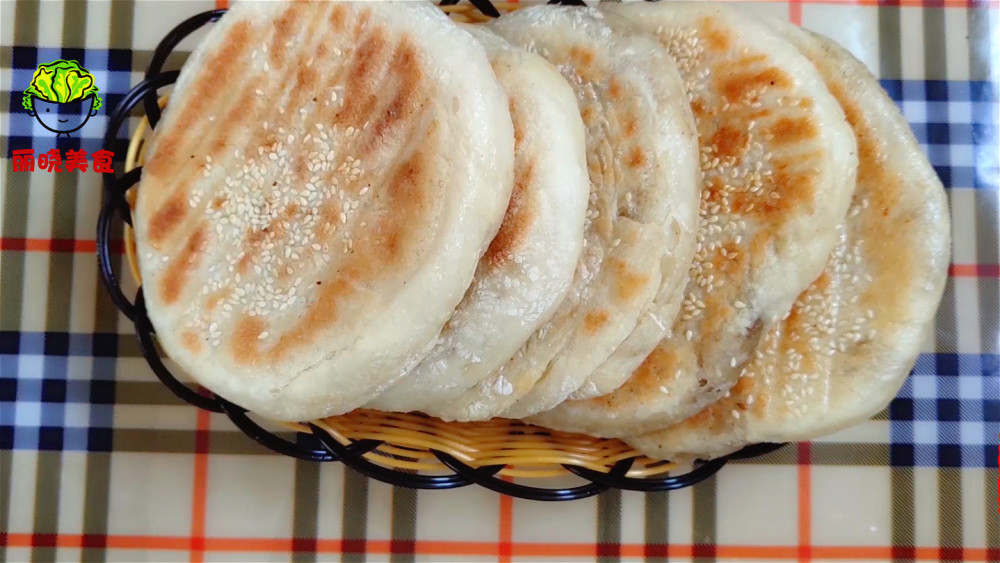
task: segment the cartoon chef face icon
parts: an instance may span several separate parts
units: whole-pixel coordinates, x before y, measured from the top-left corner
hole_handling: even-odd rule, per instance
[[[60,59],[47,64],[39,65],[33,75],[32,82],[22,95],[22,106],[45,128],[61,136],[68,137],[70,133],[79,129],[96,113],[102,104],[93,75],[76,61]]]

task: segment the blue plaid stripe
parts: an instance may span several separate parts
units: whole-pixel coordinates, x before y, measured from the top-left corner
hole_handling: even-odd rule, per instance
[[[998,167],[996,110],[997,94],[993,83],[982,81],[951,81],[929,80],[925,81],[881,80],[882,85],[901,109],[916,137],[926,151],[932,164],[947,188],[997,189],[997,171]]]
[[[1000,354],[945,354],[921,355],[896,400],[890,406],[891,464],[900,466],[949,467],[990,467],[995,464],[997,438],[1000,431]]]
[[[28,450],[111,451],[118,340],[117,334],[22,333],[0,331],[0,448]]]

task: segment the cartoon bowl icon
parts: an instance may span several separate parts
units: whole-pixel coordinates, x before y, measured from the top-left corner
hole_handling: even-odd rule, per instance
[[[53,132],[57,133],[57,137],[64,136],[68,137],[70,133],[79,129],[92,117],[98,112],[93,95],[89,95],[83,98],[66,102],[53,102],[34,96],[32,100],[33,110],[28,113],[35,117],[43,127]]]

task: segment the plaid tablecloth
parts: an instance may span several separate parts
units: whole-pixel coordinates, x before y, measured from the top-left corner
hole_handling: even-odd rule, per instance
[[[3,0],[0,16],[0,130],[4,135],[0,173],[0,561],[99,560],[131,561],[386,560],[534,560],[551,556],[571,560],[818,560],[822,559],[1000,561],[1000,519],[997,464],[1000,441],[1000,275],[998,243],[998,3],[957,0],[757,3],[750,6],[833,36],[868,64],[900,106],[948,189],[954,228],[954,263],[934,331],[899,398],[872,421],[812,443],[788,447],[760,459],[728,465],[718,476],[694,488],[659,494],[609,492],[590,500],[552,504],[513,500],[474,487],[442,492],[396,489],[366,479],[335,464],[301,462],[271,454],[239,433],[228,420],[181,404],[157,382],[139,355],[130,323],[116,312],[97,280],[94,233],[101,196],[100,173],[13,172],[13,149],[98,151],[108,112],[139,79],[159,38],[187,16],[216,6],[212,2]],[[105,105],[81,130],[57,142],[19,104],[37,64],[61,58],[77,60],[93,73]],[[188,52],[197,36],[180,45]]]

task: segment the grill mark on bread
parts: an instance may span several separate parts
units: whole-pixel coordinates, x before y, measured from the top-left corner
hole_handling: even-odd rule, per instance
[[[292,38],[296,31],[300,26],[300,20],[306,16],[307,11],[299,9],[292,3],[289,3],[282,14],[273,22],[273,30],[268,51],[272,66],[279,68],[283,66],[288,56],[289,46],[285,45],[292,42]]]
[[[585,69],[593,66],[595,58],[595,54],[593,49],[575,46],[570,49],[569,58],[576,70]]]
[[[716,69],[713,87],[715,91],[720,92],[727,103],[732,104],[755,99],[756,94],[762,90],[773,87],[783,89],[789,89],[793,83],[791,79],[777,68],[770,66],[760,69],[754,68],[763,56],[754,57],[750,56],[744,57],[734,62],[721,65]]]
[[[643,394],[650,392],[660,392],[660,387],[670,387],[674,380],[679,367],[679,357],[676,351],[662,345],[656,347],[630,377],[616,392],[586,400],[603,408],[615,408],[619,405],[626,404],[637,399],[641,400]]]
[[[701,22],[701,33],[705,40],[708,48],[716,52],[730,50],[730,40],[725,30],[720,28],[715,20],[710,17],[704,17]]]
[[[201,342],[195,333],[190,330],[185,330],[181,335],[181,344],[194,355],[200,353],[202,346]]]
[[[630,301],[642,293],[642,291],[651,280],[649,276],[639,273],[633,271],[629,268],[627,263],[619,259],[609,258],[607,261],[607,267],[612,274],[615,280],[615,286],[616,296],[620,299],[626,301]]]
[[[191,91],[185,110],[179,112],[175,130],[193,133],[188,135],[173,135],[157,140],[156,156],[145,169],[146,174],[169,177],[171,181],[183,186],[185,178],[176,176],[178,170],[190,170],[182,159],[195,152],[203,138],[199,133],[205,126],[212,130],[205,117],[219,105],[220,98],[225,102],[229,88],[220,88],[220,84],[239,85],[244,77],[251,42],[255,34],[250,24],[240,21],[230,28],[221,48],[205,61],[197,77],[190,86]],[[190,171],[183,176],[193,175]]]
[[[624,94],[622,86],[619,80],[615,76],[611,76],[608,81],[608,95],[612,101],[620,101]]]
[[[315,300],[299,321],[280,337],[277,344],[267,352],[268,359],[279,360],[294,350],[311,343],[315,334],[319,331],[330,326],[338,319],[341,303],[350,298],[356,291],[350,280],[357,278],[347,269],[340,277],[322,285],[316,295]],[[247,359],[256,360],[259,329],[255,334],[254,330],[263,327],[252,323],[256,318],[247,318],[239,325],[236,337],[239,346],[234,352],[242,350],[247,353]],[[248,325],[245,332],[241,330],[244,324]]]
[[[515,96],[510,96],[508,100],[508,109],[512,119],[512,123],[515,125],[514,130],[514,146],[515,154],[521,154],[520,152],[524,138],[524,134],[525,128],[516,126],[518,125],[520,119],[525,119],[521,115],[521,109],[520,109]]]
[[[260,349],[261,343],[259,336],[266,330],[267,326],[262,318],[243,316],[235,323],[231,348],[232,358],[237,365],[257,365],[261,359]]]
[[[421,111],[427,98],[427,86],[422,63],[419,59],[417,51],[411,39],[403,37],[391,52],[387,78],[396,90],[387,92],[385,98],[391,101],[383,108],[378,108],[377,117],[361,143],[360,154],[362,159],[374,154],[384,147],[391,146],[393,140],[406,139],[408,135],[413,133],[418,124]]]
[[[633,168],[641,168],[647,164],[648,160],[641,146],[635,145],[631,149],[627,158],[627,165]]]
[[[623,134],[626,139],[634,137],[638,130],[638,125],[637,120],[632,114],[626,117],[625,124],[623,128]]]
[[[791,145],[814,140],[819,136],[820,132],[811,119],[807,117],[781,117],[767,127],[768,134],[773,135],[773,143],[777,146]]]
[[[344,82],[344,104],[336,118],[337,123],[359,126],[364,122],[367,116],[371,115],[379,101],[379,88],[384,82],[392,51],[385,28],[378,26],[362,38],[360,33],[365,29],[355,26],[356,45]]]
[[[345,5],[338,3],[334,3],[329,17],[330,29],[334,33],[339,34],[346,30],[347,24],[347,8]]]
[[[595,311],[591,311],[586,314],[584,320],[584,331],[590,334],[595,334],[601,330],[607,323],[610,315],[606,310],[597,310]]]
[[[179,189],[170,195],[166,202],[154,213],[149,222],[148,237],[154,248],[158,248],[158,243],[166,239],[186,217],[188,213],[187,195],[185,190]]]
[[[715,153],[719,158],[732,157],[737,157],[737,164],[745,152],[749,137],[744,130],[741,130],[733,126],[726,124],[719,128],[712,136],[709,142],[709,146],[713,146],[717,149]]]
[[[528,192],[528,186],[534,182],[536,161],[531,160],[522,164],[515,173],[515,182],[510,200],[499,230],[487,249],[484,257],[492,266],[497,267],[501,266],[509,261],[513,255],[522,245],[529,232],[536,213]]]
[[[177,302],[187,283],[191,273],[197,266],[206,242],[205,225],[203,224],[196,229],[188,238],[184,246],[177,255],[169,264],[163,276],[162,285],[160,289],[161,298],[164,303],[172,304]]]
[[[416,236],[414,231],[422,226],[417,219],[429,201],[424,179],[428,171],[428,156],[418,151],[398,167],[390,179],[386,193],[389,200],[387,204],[388,208],[394,210],[387,217],[388,221],[383,221],[377,234],[381,241],[375,241],[375,246],[380,247],[379,242],[383,243],[380,253],[388,264],[396,264],[409,254],[410,247],[416,243]]]

